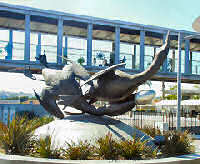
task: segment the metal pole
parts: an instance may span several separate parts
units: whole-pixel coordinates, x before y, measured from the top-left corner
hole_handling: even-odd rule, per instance
[[[176,118],[177,116],[177,123],[176,127],[178,131],[179,130],[180,132],[181,128],[181,121],[180,114],[181,110],[180,112],[181,104],[181,51],[182,37],[181,33],[179,33],[178,38],[178,58],[177,62],[178,60],[177,69],[177,113]]]
[[[162,81],[162,98],[164,101],[165,97],[165,81]]]

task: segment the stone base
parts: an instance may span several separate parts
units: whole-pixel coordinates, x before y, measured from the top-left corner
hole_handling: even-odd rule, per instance
[[[61,120],[56,120],[48,124],[43,126],[36,129],[35,134],[36,135],[40,137],[44,137],[50,135],[52,139],[54,148],[65,147],[66,147],[66,142],[70,143],[73,142],[77,144],[80,140],[85,141],[83,140],[88,140],[91,144],[95,144],[96,139],[97,139],[104,136],[109,133],[111,133],[113,138],[118,139],[131,139],[134,134],[137,138],[141,138],[143,140],[149,140],[148,144],[152,145],[153,147],[155,146],[153,142],[152,143],[152,138],[146,135],[142,132],[135,128],[128,125],[121,121],[111,118],[112,117],[102,116],[102,117],[85,114],[82,115],[71,115]]]

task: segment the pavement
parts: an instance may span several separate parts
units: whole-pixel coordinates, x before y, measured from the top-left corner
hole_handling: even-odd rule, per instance
[[[195,147],[195,151],[199,153],[200,153],[200,135],[194,135],[193,138],[193,143]]]

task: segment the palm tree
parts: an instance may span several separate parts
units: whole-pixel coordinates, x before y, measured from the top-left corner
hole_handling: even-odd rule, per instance
[[[80,65],[84,65],[83,64],[85,61],[84,57],[80,57],[77,61]]]

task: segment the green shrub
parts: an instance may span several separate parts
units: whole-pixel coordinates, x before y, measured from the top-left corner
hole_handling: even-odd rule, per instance
[[[128,140],[120,141],[119,145],[120,155],[126,159],[129,160],[136,159],[151,158],[155,158],[157,154],[157,150],[156,149],[154,150],[149,146],[146,145],[147,141],[148,140],[143,141],[142,142],[140,138],[136,139],[135,135],[132,140]]]
[[[32,111],[19,111],[21,112],[16,112],[16,115],[19,117],[25,117],[29,119],[29,120],[32,119],[36,119],[34,118],[39,117]]]
[[[3,133],[3,129],[7,128],[6,127],[6,125],[4,125],[1,121],[0,123],[0,138],[2,138]],[[3,146],[0,142],[0,151],[1,153],[5,153],[5,149],[4,151]]]
[[[150,136],[154,138],[156,135],[161,135],[161,131],[157,128],[155,128],[151,126],[145,126],[142,128],[137,127],[137,129],[141,130],[141,131]]]
[[[36,139],[33,135],[34,130],[38,127],[48,123],[55,120],[51,117],[36,118],[32,120],[27,119],[27,117],[17,117],[6,125],[0,122],[0,152],[4,152],[8,154],[12,154],[29,155],[39,157],[57,159],[55,158],[66,159],[78,160],[95,159],[106,159],[110,160],[127,159],[127,160],[134,159],[144,159],[155,158],[157,155],[157,149],[153,149],[149,146],[146,145],[147,141],[142,141],[134,136],[132,140],[123,140],[118,141],[113,139],[111,133],[108,133],[107,135],[96,140],[96,144],[97,145],[93,146],[86,141],[81,141],[77,144],[73,143],[66,143],[68,148],[66,150],[62,149],[52,149],[52,144],[50,135],[44,138]],[[194,152],[194,147],[190,136],[188,132],[169,131],[169,132],[164,133],[165,140],[163,144],[160,148],[163,156],[173,156],[192,153]],[[142,131],[151,136],[160,135],[160,131],[154,128],[148,127],[144,127]]]
[[[2,132],[7,126],[1,122],[0,123],[0,137],[3,133]]]
[[[25,118],[27,117],[17,117],[10,122],[9,122],[7,126],[0,126],[1,135],[0,139],[0,143],[7,154],[25,154],[30,142],[29,141],[32,136],[33,133],[32,132],[39,126],[36,121],[35,123],[33,120],[29,120]]]
[[[40,117],[35,119],[36,123],[37,121],[40,126],[41,126],[49,123],[55,120],[54,119],[53,117],[45,116],[44,117]]]
[[[113,159],[118,159],[118,158],[120,154],[119,147],[119,143],[113,139],[111,134],[109,133],[104,137],[99,138],[96,142],[97,144],[96,151],[95,151],[99,157],[101,160],[101,158],[104,159],[108,159],[108,160],[110,159],[115,160]]]
[[[51,136],[47,136],[44,138],[40,138],[39,140],[35,139],[31,140],[32,144],[32,151],[30,153],[31,156],[42,157],[42,158],[57,159],[61,158],[61,149],[52,149],[52,145]]]
[[[192,144],[192,140],[188,132],[187,131],[183,132],[175,131],[170,131],[164,134],[165,138],[165,140],[164,144],[161,149],[163,154],[167,155],[168,156],[173,156],[178,155],[189,154],[194,152],[194,146]]]
[[[66,143],[68,148],[65,150],[64,151],[64,155],[65,159],[78,160],[85,160],[90,159],[93,155],[93,146],[89,145],[91,144],[87,142],[89,141],[81,141],[77,144],[73,143],[75,142],[70,143]]]

